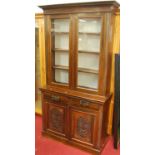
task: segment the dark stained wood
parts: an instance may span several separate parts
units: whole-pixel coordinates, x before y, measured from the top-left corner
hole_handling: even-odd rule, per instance
[[[39,89],[43,92],[41,93],[50,93],[48,94],[54,93],[58,93],[62,94],[66,96],[70,96],[79,98],[89,100],[87,101],[98,102],[96,103],[101,104],[103,105],[106,101],[108,99],[113,95],[111,94],[110,94],[106,96],[101,96],[96,94],[92,94],[84,92],[82,92],[75,90],[71,90],[68,88],[64,87],[64,88],[56,86],[51,87],[53,88],[46,86],[48,87],[41,88]]]
[[[100,154],[106,143],[108,138],[107,132],[108,116],[109,106],[112,95],[110,92],[111,66],[112,52],[113,41],[114,17],[115,12],[119,10],[119,4],[114,1],[107,2],[106,0],[102,2],[81,3],[57,5],[41,6],[43,8],[45,17],[45,36],[46,58],[46,63],[47,85],[40,89],[42,93],[43,129],[42,133],[44,135],[58,139],[63,142],[97,154]],[[78,35],[82,34],[90,36],[97,35],[100,37],[100,51],[78,50]],[[78,23],[80,18],[85,19],[87,18],[92,19],[100,18],[102,24],[100,33],[84,32],[79,32]],[[98,75],[98,88],[95,89],[77,86],[78,72],[83,72]],[[99,56],[99,66],[98,70],[83,68],[78,67],[78,54],[85,53],[92,56],[97,55]],[[69,19],[69,32],[51,32],[53,24],[52,23],[54,19]],[[69,49],[60,49],[56,48],[54,43],[55,35],[63,35],[65,34],[69,36]],[[69,52],[69,66],[55,65],[55,52]],[[69,83],[67,84],[56,82],[54,73],[56,69],[69,71]]]
[[[48,11],[48,9],[57,8],[68,7],[66,8],[70,7],[74,8],[72,7],[83,6],[81,7],[90,6],[88,7],[93,6],[93,8],[96,4],[97,6],[104,5],[102,6],[110,5],[118,7],[120,6],[118,2],[114,1],[100,1],[96,2],[92,2],[88,3],[89,2],[77,3],[70,3],[62,4],[48,5],[38,6],[41,8],[45,10],[47,9]]]
[[[96,134],[97,133],[93,132],[95,123],[95,118],[96,120],[94,113],[87,112],[85,111],[81,111],[81,109],[76,108],[78,107],[72,107],[71,105],[70,109],[71,125],[71,140],[83,143],[87,145],[91,145],[92,146],[94,142],[94,134]]]
[[[47,84],[50,84],[51,80],[52,82],[51,75],[51,66],[50,68],[51,64],[50,61],[51,63],[51,53],[50,55],[51,51],[51,36],[49,30],[51,29],[50,16],[46,16],[44,17],[45,21],[45,45],[46,59],[46,71],[47,77],[46,75],[47,80],[46,78]]]
[[[74,25],[73,30],[73,35],[74,39],[73,40],[73,47],[72,56],[72,60],[73,72],[72,72],[73,74],[71,75],[72,77],[73,90],[75,90],[77,86],[77,73],[78,59],[78,19],[77,15],[73,15],[72,18],[73,16],[73,27]]]
[[[74,48],[75,42],[73,38],[75,38],[75,21],[74,16],[71,16],[70,19],[71,19],[70,24],[70,37],[69,44],[70,42],[69,47],[70,49],[69,62],[70,69],[69,76],[70,89],[75,89],[75,81],[74,83],[75,75],[75,68],[73,64],[74,64],[75,60],[74,52]]]
[[[108,45],[107,49],[108,47],[107,51],[108,49],[107,56],[107,62],[106,66],[107,64],[106,73],[106,81],[104,81],[104,85],[106,85],[105,88],[104,92],[105,96],[107,93],[108,95],[110,91],[111,79],[111,70],[112,60],[112,56],[113,50],[112,52],[113,47],[114,29],[115,21],[114,14],[109,14],[111,13],[107,14],[107,22],[108,26],[107,27],[108,39],[107,43]]]
[[[103,15],[101,18],[101,28],[100,43],[100,48],[99,63],[99,79],[98,86],[99,92],[97,92],[101,95],[103,95],[103,91],[104,87],[103,83],[105,76],[105,67],[104,62],[106,61],[105,52],[105,46],[104,46],[106,41],[105,36],[105,25],[104,27],[105,23],[105,19]]]
[[[38,6],[44,10],[44,14],[48,15],[49,14],[53,15],[52,14],[56,15],[60,14],[61,16],[61,14],[78,13],[84,13],[101,12],[110,12],[114,11],[115,13],[115,10],[119,7],[119,3],[118,3],[115,1],[103,1],[99,2],[83,3],[76,3],[64,4],[54,5],[40,6]]]
[[[101,151],[101,147],[104,143],[101,143],[101,137],[105,141],[107,136],[104,133],[102,137],[102,132],[106,133],[106,129],[102,127],[102,123],[103,119],[105,120],[107,113],[108,102],[110,98],[107,98],[106,101],[99,105],[97,101],[88,101],[85,97],[84,99],[80,97],[75,96],[65,95],[57,92],[47,92],[47,90],[46,89],[44,93],[42,89],[43,95],[43,106],[44,104],[43,112],[44,116],[43,127],[43,132],[48,134],[50,136],[56,136],[65,137],[70,139],[70,143],[79,145],[83,148],[86,148],[90,150],[99,150],[95,152],[99,152]],[[50,115],[54,109],[57,112],[53,112],[54,118]],[[103,110],[105,106],[106,111],[103,111]],[[56,100],[52,97],[56,97]],[[101,117],[99,116],[103,116],[104,113],[104,117]],[[71,125],[68,124],[70,121]],[[104,122],[104,127],[105,127],[105,122]],[[52,120],[50,119],[55,119],[56,120]],[[82,130],[79,129],[82,128]],[[68,112],[66,111],[69,110]],[[69,125],[64,125],[67,124]]]

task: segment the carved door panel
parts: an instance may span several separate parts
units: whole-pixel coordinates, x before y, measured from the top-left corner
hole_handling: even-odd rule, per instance
[[[74,141],[87,144],[88,145],[94,145],[95,139],[97,135],[96,129],[97,125],[97,117],[95,113],[88,112],[77,109],[73,107],[71,107],[70,112],[71,128],[71,139]]]
[[[59,135],[65,136],[66,134],[66,109],[65,105],[58,105],[51,103],[47,103],[48,108],[47,113],[47,130],[50,130],[48,131],[53,132]]]

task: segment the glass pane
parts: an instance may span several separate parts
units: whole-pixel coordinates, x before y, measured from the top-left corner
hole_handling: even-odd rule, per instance
[[[97,89],[98,85],[98,79],[99,61],[100,43],[101,22],[101,19],[99,18],[87,18],[85,19],[79,19],[79,24],[78,47],[78,85],[79,87],[92,88]]]
[[[53,29],[52,30],[56,32],[69,32],[69,19],[55,19],[53,23]]]
[[[68,76],[69,56],[69,19],[55,19],[53,20],[52,21],[52,27],[51,31],[52,35],[52,43],[53,51],[52,49],[53,55],[53,63],[54,61],[52,68],[53,68],[54,76],[54,80],[55,82],[64,83],[68,83]]]
[[[79,19],[79,32],[89,32],[94,33],[92,32],[96,33],[100,33],[101,27],[101,20],[99,19],[94,19],[88,18],[90,19]]]
[[[68,71],[59,69],[55,69],[55,81],[61,83],[68,83]]]
[[[53,34],[55,35],[55,48],[62,49],[68,49],[69,47],[69,35],[67,34],[62,34],[64,33],[60,34],[62,33],[57,33]]]
[[[79,63],[78,67],[81,68],[86,68],[98,70],[99,62],[98,64],[99,56],[100,55],[96,54],[98,55],[94,54],[80,53],[78,56],[78,65]]]
[[[85,33],[83,34],[79,34],[79,40],[78,38],[79,42],[79,50],[81,50],[93,52],[93,51],[95,52],[99,52],[100,48],[100,35],[87,34]]]
[[[81,72],[78,72],[78,85],[82,87],[91,88],[97,89],[98,85],[98,75],[97,74],[93,74]]]
[[[55,54],[55,65],[68,66],[69,64],[69,57],[68,52],[60,52],[56,51]]]

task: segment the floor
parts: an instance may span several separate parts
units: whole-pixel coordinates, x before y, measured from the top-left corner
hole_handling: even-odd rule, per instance
[[[36,141],[35,146],[35,155],[90,155],[90,153],[88,153],[74,147],[67,145],[64,144],[58,141],[48,138],[44,137],[41,135],[42,121],[41,116],[37,116],[36,114],[35,127],[36,127],[35,138]],[[119,147],[116,151],[113,147],[113,139],[111,136],[101,155],[120,155],[120,149]]]

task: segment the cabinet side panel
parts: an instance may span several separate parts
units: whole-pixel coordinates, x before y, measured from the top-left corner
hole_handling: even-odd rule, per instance
[[[107,40],[105,41],[104,42],[104,49],[105,55],[104,53],[105,58],[104,67],[104,79],[103,86],[104,88],[103,93],[104,95],[108,95],[110,92],[110,87],[111,71],[111,65],[112,55],[112,51],[113,35],[113,31],[114,17],[112,13],[105,13],[104,18],[104,23],[105,21],[104,25],[105,29],[104,27],[104,40]]]
[[[109,107],[111,99],[110,97],[105,103],[103,108],[103,112],[102,127],[102,132],[101,145],[103,145],[105,143],[106,139],[108,136],[107,129],[108,131],[108,121],[109,117],[108,119],[109,113]]]
[[[113,44],[112,56],[112,60],[111,64],[112,64],[111,81],[110,92],[113,93],[113,95],[110,103],[109,112],[108,128],[108,133],[111,134],[112,132],[112,128],[113,116],[114,102],[114,81],[115,73],[114,75],[115,62],[114,60],[116,52],[117,53],[119,53],[120,49],[120,16],[119,9],[118,11],[115,15],[114,33]]]

